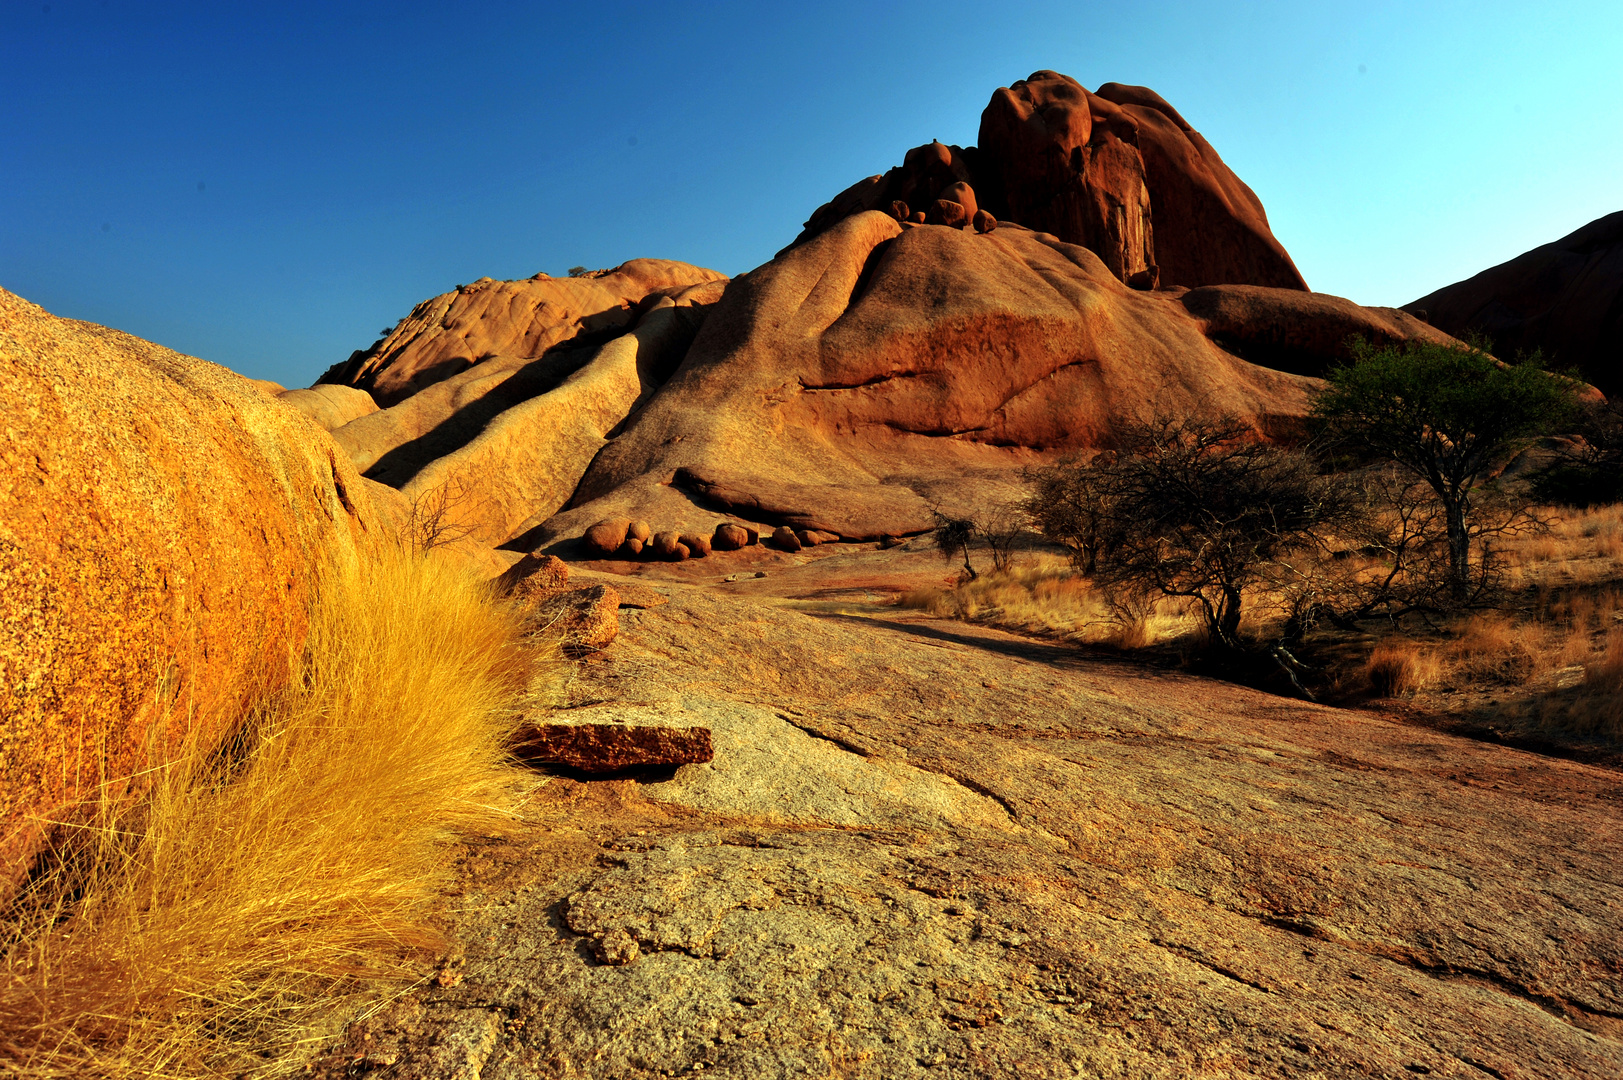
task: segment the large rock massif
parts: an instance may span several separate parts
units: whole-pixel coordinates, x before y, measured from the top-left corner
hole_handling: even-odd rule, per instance
[[[869,603],[843,584],[942,571],[923,543],[821,559],[771,554],[771,577],[733,585],[676,583],[691,564],[642,572],[669,595],[668,605],[626,614],[615,649],[584,668],[552,722],[709,729],[714,760],[610,782],[554,777],[532,797],[528,829],[469,850],[453,923],[457,949],[431,985],[355,1026],[339,1060],[398,1078],[611,1077],[845,1078],[1304,1077],[1608,1078],[1623,1074],[1623,827],[1617,773],[1407,727],[1368,711],[1331,709]]]
[[[103,781],[120,781],[163,754],[191,731],[207,738],[239,718],[242,704],[284,677],[303,639],[311,578],[323,561],[346,558],[378,536],[380,526],[358,471],[316,425],[224,368],[103,327],[56,317],[0,289],[0,721],[0,887],[24,873],[50,822]]]
[[[1622,210],[1593,221],[1567,236],[1406,304],[1404,308],[1451,334],[1481,333],[1489,337],[1501,355],[1538,349],[1553,367],[1576,367],[1585,379],[1610,396],[1623,391],[1623,214]]]
[[[326,374],[323,382],[367,390],[384,406],[332,431],[363,473],[417,501],[438,500],[484,543],[522,550],[574,540],[600,519],[646,520],[656,532],[708,535],[721,516],[858,540],[930,528],[933,506],[972,511],[1014,494],[1021,468],[1114,443],[1123,424],[1158,413],[1235,415],[1265,437],[1297,432],[1320,376],[1355,334],[1384,342],[1448,337],[1408,314],[1307,292],[1253,194],[1173,108],[1147,89],[1108,84],[1093,94],[1066,77],[1044,71],[997,93],[983,116],[981,147],[920,146],[896,169],[858,184],[815,213],[799,239],[769,263],[734,280],[682,264],[641,260],[585,278],[476,283],[422,304],[384,340]]]

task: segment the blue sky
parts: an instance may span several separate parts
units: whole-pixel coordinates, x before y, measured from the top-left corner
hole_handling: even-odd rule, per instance
[[[138,4],[117,0],[0,1],[0,284],[58,314],[108,324],[255,376],[303,386],[426,297],[482,276],[510,278],[647,256],[679,258],[734,274],[768,260],[821,201],[932,138],[969,145],[991,91],[1042,67],[1064,71],[1091,88],[1109,80],[1148,85],[1169,99],[1261,196],[1274,228],[1313,288],[1372,304],[1400,304],[1623,207],[1623,3],[1044,3],[614,4]]]

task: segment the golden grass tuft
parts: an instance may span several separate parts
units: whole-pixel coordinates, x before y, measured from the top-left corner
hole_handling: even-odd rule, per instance
[[[1424,688],[1435,680],[1439,672],[1439,665],[1434,655],[1424,650],[1416,642],[1396,637],[1390,637],[1377,643],[1366,663],[1365,672],[1372,692],[1379,697],[1397,697],[1411,694]]]
[[[294,1070],[344,1013],[381,985],[408,979],[438,938],[425,917],[447,871],[446,841],[499,827],[514,785],[503,748],[530,671],[516,615],[492,602],[484,588],[437,559],[392,552],[328,574],[317,592],[308,644],[293,685],[244,718],[230,754],[194,743],[172,760],[156,764],[148,796],[133,808],[108,799],[90,809],[54,869],[34,882],[8,914],[0,979],[0,1070],[22,1077],[282,1075]]]

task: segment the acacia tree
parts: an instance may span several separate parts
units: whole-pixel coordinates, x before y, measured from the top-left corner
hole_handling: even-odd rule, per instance
[[[1158,418],[1128,428],[1119,451],[1063,465],[1036,477],[1029,512],[1044,534],[1071,547],[1076,564],[1109,591],[1187,598],[1197,604],[1213,642],[1233,651],[1243,647],[1238,635],[1245,593],[1261,584],[1278,582],[1285,559],[1322,546],[1321,533],[1350,512],[1345,485],[1320,473],[1308,455],[1260,441],[1250,427],[1234,419]]]
[[[1472,542],[1484,533],[1474,515],[1481,486],[1499,464],[1533,439],[1553,431],[1572,414],[1579,386],[1571,380],[1542,371],[1537,357],[1506,365],[1476,347],[1415,341],[1396,346],[1377,347],[1354,340],[1351,363],[1334,368],[1327,377],[1329,384],[1316,400],[1315,411],[1333,442],[1364,454],[1387,459],[1424,481],[1436,495],[1443,513],[1449,556],[1449,592],[1456,602],[1470,596]]]

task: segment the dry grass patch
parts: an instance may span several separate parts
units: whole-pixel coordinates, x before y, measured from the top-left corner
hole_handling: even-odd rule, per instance
[[[1365,665],[1365,675],[1372,692],[1378,697],[1396,697],[1409,695],[1426,688],[1437,679],[1441,666],[1436,655],[1413,640],[1394,636],[1384,639],[1377,643]]]
[[[54,870],[36,881],[9,914],[0,988],[0,1070],[22,1077],[283,1075],[294,1070],[337,1020],[380,986],[413,978],[421,953],[439,942],[426,917],[446,874],[448,839],[500,827],[514,786],[503,748],[531,671],[516,614],[491,602],[486,590],[436,559],[394,553],[326,576],[314,605],[308,646],[292,686],[243,719],[233,754],[195,744],[174,760],[156,763],[150,795],[134,808],[106,797]]]
[[[1192,633],[1198,623],[1171,601],[1136,604],[1113,603],[1073,569],[1068,558],[1047,553],[1017,562],[1004,569],[946,589],[911,590],[898,598],[898,605],[939,616],[974,621],[1025,632],[1057,634],[1073,641],[1130,649],[1143,647]]]

